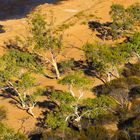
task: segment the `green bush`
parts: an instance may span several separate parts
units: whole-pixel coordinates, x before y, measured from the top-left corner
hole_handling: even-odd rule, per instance
[[[126,77],[131,76],[135,76],[140,77],[140,62],[137,63],[132,65],[128,68],[125,68],[123,74],[124,72],[124,74]]]
[[[1,120],[6,119],[7,115],[6,109],[2,106],[0,108],[0,121],[3,121]]]
[[[1,123],[0,124],[0,140],[28,140],[28,138],[24,135],[18,132],[17,133],[13,131],[13,130],[9,128],[5,125]]]
[[[113,137],[112,140],[130,140],[129,136],[127,132],[128,131],[118,130]]]

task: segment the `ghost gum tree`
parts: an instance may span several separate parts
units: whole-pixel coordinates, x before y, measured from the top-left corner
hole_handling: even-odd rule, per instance
[[[83,100],[81,105],[85,106],[84,110],[82,111],[88,111],[88,113],[83,115],[85,116],[83,117],[85,117],[92,120],[93,119],[98,118],[99,115],[113,114],[116,110],[116,109],[119,105],[116,101],[109,96],[105,95],[102,95],[93,99],[92,98],[88,98]]]
[[[119,76],[118,68],[117,68],[119,64],[121,64],[125,62],[125,58],[126,56],[122,53],[121,52],[118,47],[110,47],[104,44],[92,44],[88,43],[84,45],[83,48],[85,54],[85,58],[89,69],[93,70],[97,78],[101,79],[105,84],[106,81],[110,81],[112,76],[116,78],[120,77]],[[105,80],[102,78],[100,77],[106,77]]]
[[[100,79],[101,79],[105,84],[107,80],[109,82],[111,79],[111,77],[118,78],[120,77],[119,72],[119,68],[120,68],[126,63],[128,63],[133,56],[137,56],[138,60],[140,60],[140,42],[139,44],[140,33],[135,33],[135,34],[128,38],[127,42],[124,42],[111,47],[107,45],[99,43],[97,44],[92,44],[88,43],[83,46],[83,50],[85,55],[85,60],[87,64],[89,69],[93,71],[96,77]]]
[[[139,26],[140,22],[140,16],[139,18],[140,9],[140,5],[137,3],[136,3],[132,5],[127,8],[126,9],[123,5],[117,4],[113,4],[111,7],[111,9],[109,13],[111,15],[112,21],[111,28],[113,39],[116,39],[122,37],[129,36],[129,34],[135,32],[133,31],[137,30],[137,26]]]
[[[72,96],[75,97],[79,94],[79,98],[78,98],[79,100],[82,96],[83,97],[85,91],[89,90],[92,84],[92,83],[91,79],[90,79],[84,75],[81,71],[77,71],[79,72],[73,72],[67,75],[61,80],[58,82],[64,85],[67,85],[68,87],[68,89]],[[73,90],[74,87],[77,91],[78,89],[78,94],[76,94]]]
[[[47,128],[51,128],[53,130],[63,130],[64,133],[63,134],[73,126],[77,127],[80,130],[82,130],[82,121],[84,118],[88,119],[87,123],[92,122],[91,120],[93,120],[99,116],[100,115],[102,115],[114,113],[117,106],[118,105],[115,100],[107,96],[102,95],[101,97],[97,97],[94,99],[88,98],[90,99],[80,99],[80,101],[78,97],[73,97],[70,92],[54,91],[50,93],[49,97],[49,101],[54,104],[53,108],[47,113],[45,122],[47,127]]]
[[[125,10],[124,6],[117,4],[113,4],[111,7],[111,9],[110,14],[113,21],[112,25],[111,26],[111,27],[113,38],[115,38],[115,39],[120,37],[124,35],[127,29],[128,29],[132,26],[129,25],[131,25],[128,19],[127,19]]]
[[[33,58],[29,53],[21,52],[17,50],[13,49],[11,49],[0,58],[0,65],[1,63],[0,72],[0,80],[1,90],[4,92],[8,93],[13,100],[17,103],[17,106],[18,108],[26,110],[28,113],[34,117],[36,117],[35,116],[32,110],[33,110],[36,104],[36,97],[39,96],[40,92],[39,91],[35,89],[35,90],[32,94],[31,91],[31,87],[32,89],[35,85],[35,79],[32,75],[31,73],[32,71],[32,67],[34,67],[34,63]]]
[[[34,12],[29,18],[29,23],[28,21],[30,28],[30,38],[29,36],[30,47],[34,53],[35,53],[41,57],[46,64],[50,64],[55,70],[57,80],[58,79],[60,78],[60,73],[58,67],[58,63],[57,65],[59,55],[61,54],[63,49],[62,38],[62,34],[59,34],[55,32],[54,25],[54,21],[53,17],[52,17],[50,22],[48,23],[46,22],[44,17],[38,12]]]
[[[55,130],[59,128],[68,129],[70,124],[77,127],[80,131],[82,128],[82,122],[81,124],[82,119],[86,117],[87,118],[90,120],[94,119],[95,118],[100,114],[103,114],[101,115],[111,112],[113,112],[113,110],[117,105],[116,101],[111,98],[108,96],[104,96],[98,97],[94,99],[82,99],[83,95],[90,89],[93,83],[92,84],[93,81],[87,77],[80,71],[78,72],[74,72],[70,74],[69,74],[59,81],[59,83],[63,84],[68,86],[68,92],[57,91],[53,91],[50,95],[49,98],[55,105],[54,109],[52,109],[47,113],[46,124],[50,128]]]
[[[119,48],[123,50],[121,51],[125,50],[126,52],[127,53],[131,56],[135,56],[139,59],[137,60],[140,61],[140,32],[135,32],[137,33],[133,33],[135,34],[130,37],[129,38],[127,42],[125,42],[118,46],[119,47],[121,47]]]
[[[86,92],[87,91],[90,89],[93,81],[90,81],[92,80],[88,78],[80,71],[76,72],[74,72],[70,74],[69,74],[66,76],[61,80],[58,82],[64,85],[67,85],[68,86],[68,90],[71,94],[76,100],[74,107],[74,109],[73,113],[69,115],[66,117],[66,121],[68,121],[71,116],[72,118],[72,116],[76,118],[74,119],[77,123],[78,122],[80,121],[82,116],[84,115],[82,114],[80,114],[78,113],[79,103],[81,99],[84,95]],[[85,113],[86,115],[86,112]]]
[[[45,122],[48,128],[52,128],[50,129],[55,130],[58,128],[63,129],[65,130],[68,126],[68,122],[66,121],[65,121],[68,115],[73,113],[73,107],[75,102],[75,98],[68,92],[56,91],[52,91],[50,95],[49,96],[50,101],[54,104],[54,107],[47,113]]]

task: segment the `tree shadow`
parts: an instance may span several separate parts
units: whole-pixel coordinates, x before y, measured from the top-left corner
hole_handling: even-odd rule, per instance
[[[122,130],[124,130],[128,127],[132,125],[133,122],[136,118],[136,116],[134,116],[129,118],[128,118],[125,120],[119,122],[118,124],[118,128]]]
[[[6,90],[1,93],[3,94],[0,94],[0,98],[1,97],[4,99],[12,99],[8,101],[10,102],[9,103],[17,107],[19,106],[17,105],[21,103],[19,101],[16,97],[16,93],[11,89],[6,89]]]
[[[106,86],[107,85],[99,85],[97,86],[96,86],[92,88],[92,93],[93,91],[95,95],[99,97],[100,96],[105,94],[104,91],[104,90]]]
[[[24,17],[33,10],[36,6],[47,3],[50,4],[56,4],[60,3],[61,0],[0,0],[1,4],[0,5],[0,20],[4,20],[15,19],[23,18]]]
[[[38,101],[37,104],[38,107],[41,108],[46,108],[48,110],[53,110],[57,105],[55,102],[50,100],[51,93],[54,92],[59,92],[62,90],[58,90],[53,87],[55,86],[47,86],[47,88],[43,93],[42,95],[47,97],[47,100],[42,101]]]
[[[60,61],[58,64],[58,68],[61,75],[64,75],[72,72],[73,71],[82,70],[83,72],[85,68],[86,70],[86,66],[83,60],[74,60],[73,58],[65,61]],[[51,73],[55,73],[55,70],[54,69],[50,70],[53,72]]]
[[[45,124],[46,116],[48,112],[56,108],[56,106],[59,106],[54,102],[56,101],[51,101],[50,98],[51,93],[55,91],[56,93],[58,91],[59,92],[61,91],[56,89],[52,86],[48,86],[46,90],[45,92],[44,90],[43,96],[47,96],[47,100],[42,101],[38,101],[37,104],[38,107],[43,109],[42,114],[41,112],[41,116],[38,117],[37,120],[36,126],[44,128],[47,127],[43,124]]]
[[[113,36],[111,30],[110,26],[112,25],[112,22],[101,23],[97,21],[89,21],[88,24],[89,28],[93,30],[93,31],[97,31],[97,32],[96,36],[101,39],[104,40],[112,40],[113,39],[112,36]]]
[[[54,104],[56,103],[46,100],[42,102],[37,102],[37,106],[42,108],[46,108],[50,110],[54,109],[56,105]]]

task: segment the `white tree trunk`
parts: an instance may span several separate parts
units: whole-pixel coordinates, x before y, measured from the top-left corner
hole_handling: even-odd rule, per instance
[[[111,80],[111,74],[109,73],[107,73],[107,81],[110,82]]]
[[[35,119],[36,117],[33,112],[32,110],[34,109],[36,103],[32,103],[34,104],[30,107],[28,107],[28,113],[34,117]]]
[[[72,89],[72,85],[68,85],[68,88],[72,96],[75,97],[75,94]]]
[[[15,89],[13,85],[9,80],[8,82],[9,88],[13,89],[16,93],[21,103],[21,105],[24,109],[26,106],[26,104],[23,98],[25,97],[22,98],[21,94],[16,88]],[[26,94],[23,95],[26,96]]]
[[[42,58],[44,58],[44,60],[46,63],[50,63],[54,68],[56,73],[56,78],[59,79],[60,79],[60,73],[58,69],[57,61],[55,59],[55,57],[54,57],[52,52],[50,50],[51,58],[50,60],[48,57],[45,57],[40,54],[37,54]]]
[[[22,108],[26,108],[26,103],[22,100],[21,102]]]
[[[50,50],[50,52],[52,60],[52,65],[54,66],[56,73],[57,80],[58,79],[60,79],[60,73],[59,72],[57,63],[56,58]]]
[[[55,69],[56,73],[57,80],[58,79],[60,79],[60,73],[58,69],[58,66],[56,62],[54,62],[53,65]]]
[[[120,77],[119,72],[116,66],[114,68],[114,72],[117,78],[119,78]]]

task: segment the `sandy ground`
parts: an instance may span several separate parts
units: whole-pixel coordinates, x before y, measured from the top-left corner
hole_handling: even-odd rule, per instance
[[[81,48],[83,44],[87,42],[100,41],[95,35],[96,34],[89,29],[87,24],[81,24],[81,22],[86,21],[88,16],[88,20],[94,20],[98,18],[96,17],[99,17],[101,21],[105,22],[110,20],[109,14],[110,6],[114,3],[119,3],[124,5],[127,6],[133,3],[138,2],[140,1],[138,0],[69,0],[56,5],[50,4],[44,4],[37,7],[45,14],[48,14],[50,10],[53,11],[53,14],[55,18],[55,25],[58,26],[62,25],[62,23],[68,24],[70,23],[74,23],[74,24],[64,31],[64,43],[67,48],[66,47],[65,54],[67,54],[68,59],[69,58],[74,58],[78,60],[83,58],[83,53],[77,48]],[[23,124],[25,128],[25,132],[27,133],[35,129],[37,120],[29,116],[25,111],[18,109],[17,109],[15,105],[10,103],[10,99],[6,98],[0,97],[0,105],[4,105],[7,109],[8,115],[6,122],[9,126],[11,126],[16,130],[20,129],[21,126],[23,121],[25,120],[24,124]],[[0,34],[0,53],[2,54],[4,50],[3,48],[4,42],[5,42],[17,35],[26,35],[26,26],[27,28],[26,22],[26,18],[21,19],[1,21],[0,20],[0,24],[3,25],[6,31],[5,33]],[[66,90],[66,87],[64,86],[59,85],[56,80],[51,80],[44,77],[39,76],[38,78],[37,76],[38,81],[44,86],[53,86],[57,89],[64,90]],[[34,111],[37,117],[42,113],[43,109],[38,107],[37,106],[34,110]],[[85,13],[85,16],[76,18],[73,16],[77,14],[82,11]],[[88,93],[83,97],[85,98],[90,97],[94,97],[93,93]],[[96,78],[93,86],[101,84],[101,82],[97,79]],[[88,15],[91,14],[95,15],[94,17],[89,19]],[[46,100],[46,97],[41,97],[40,100]],[[24,128],[22,128],[22,131],[24,131]],[[109,43],[113,43],[111,42],[106,42]]]

